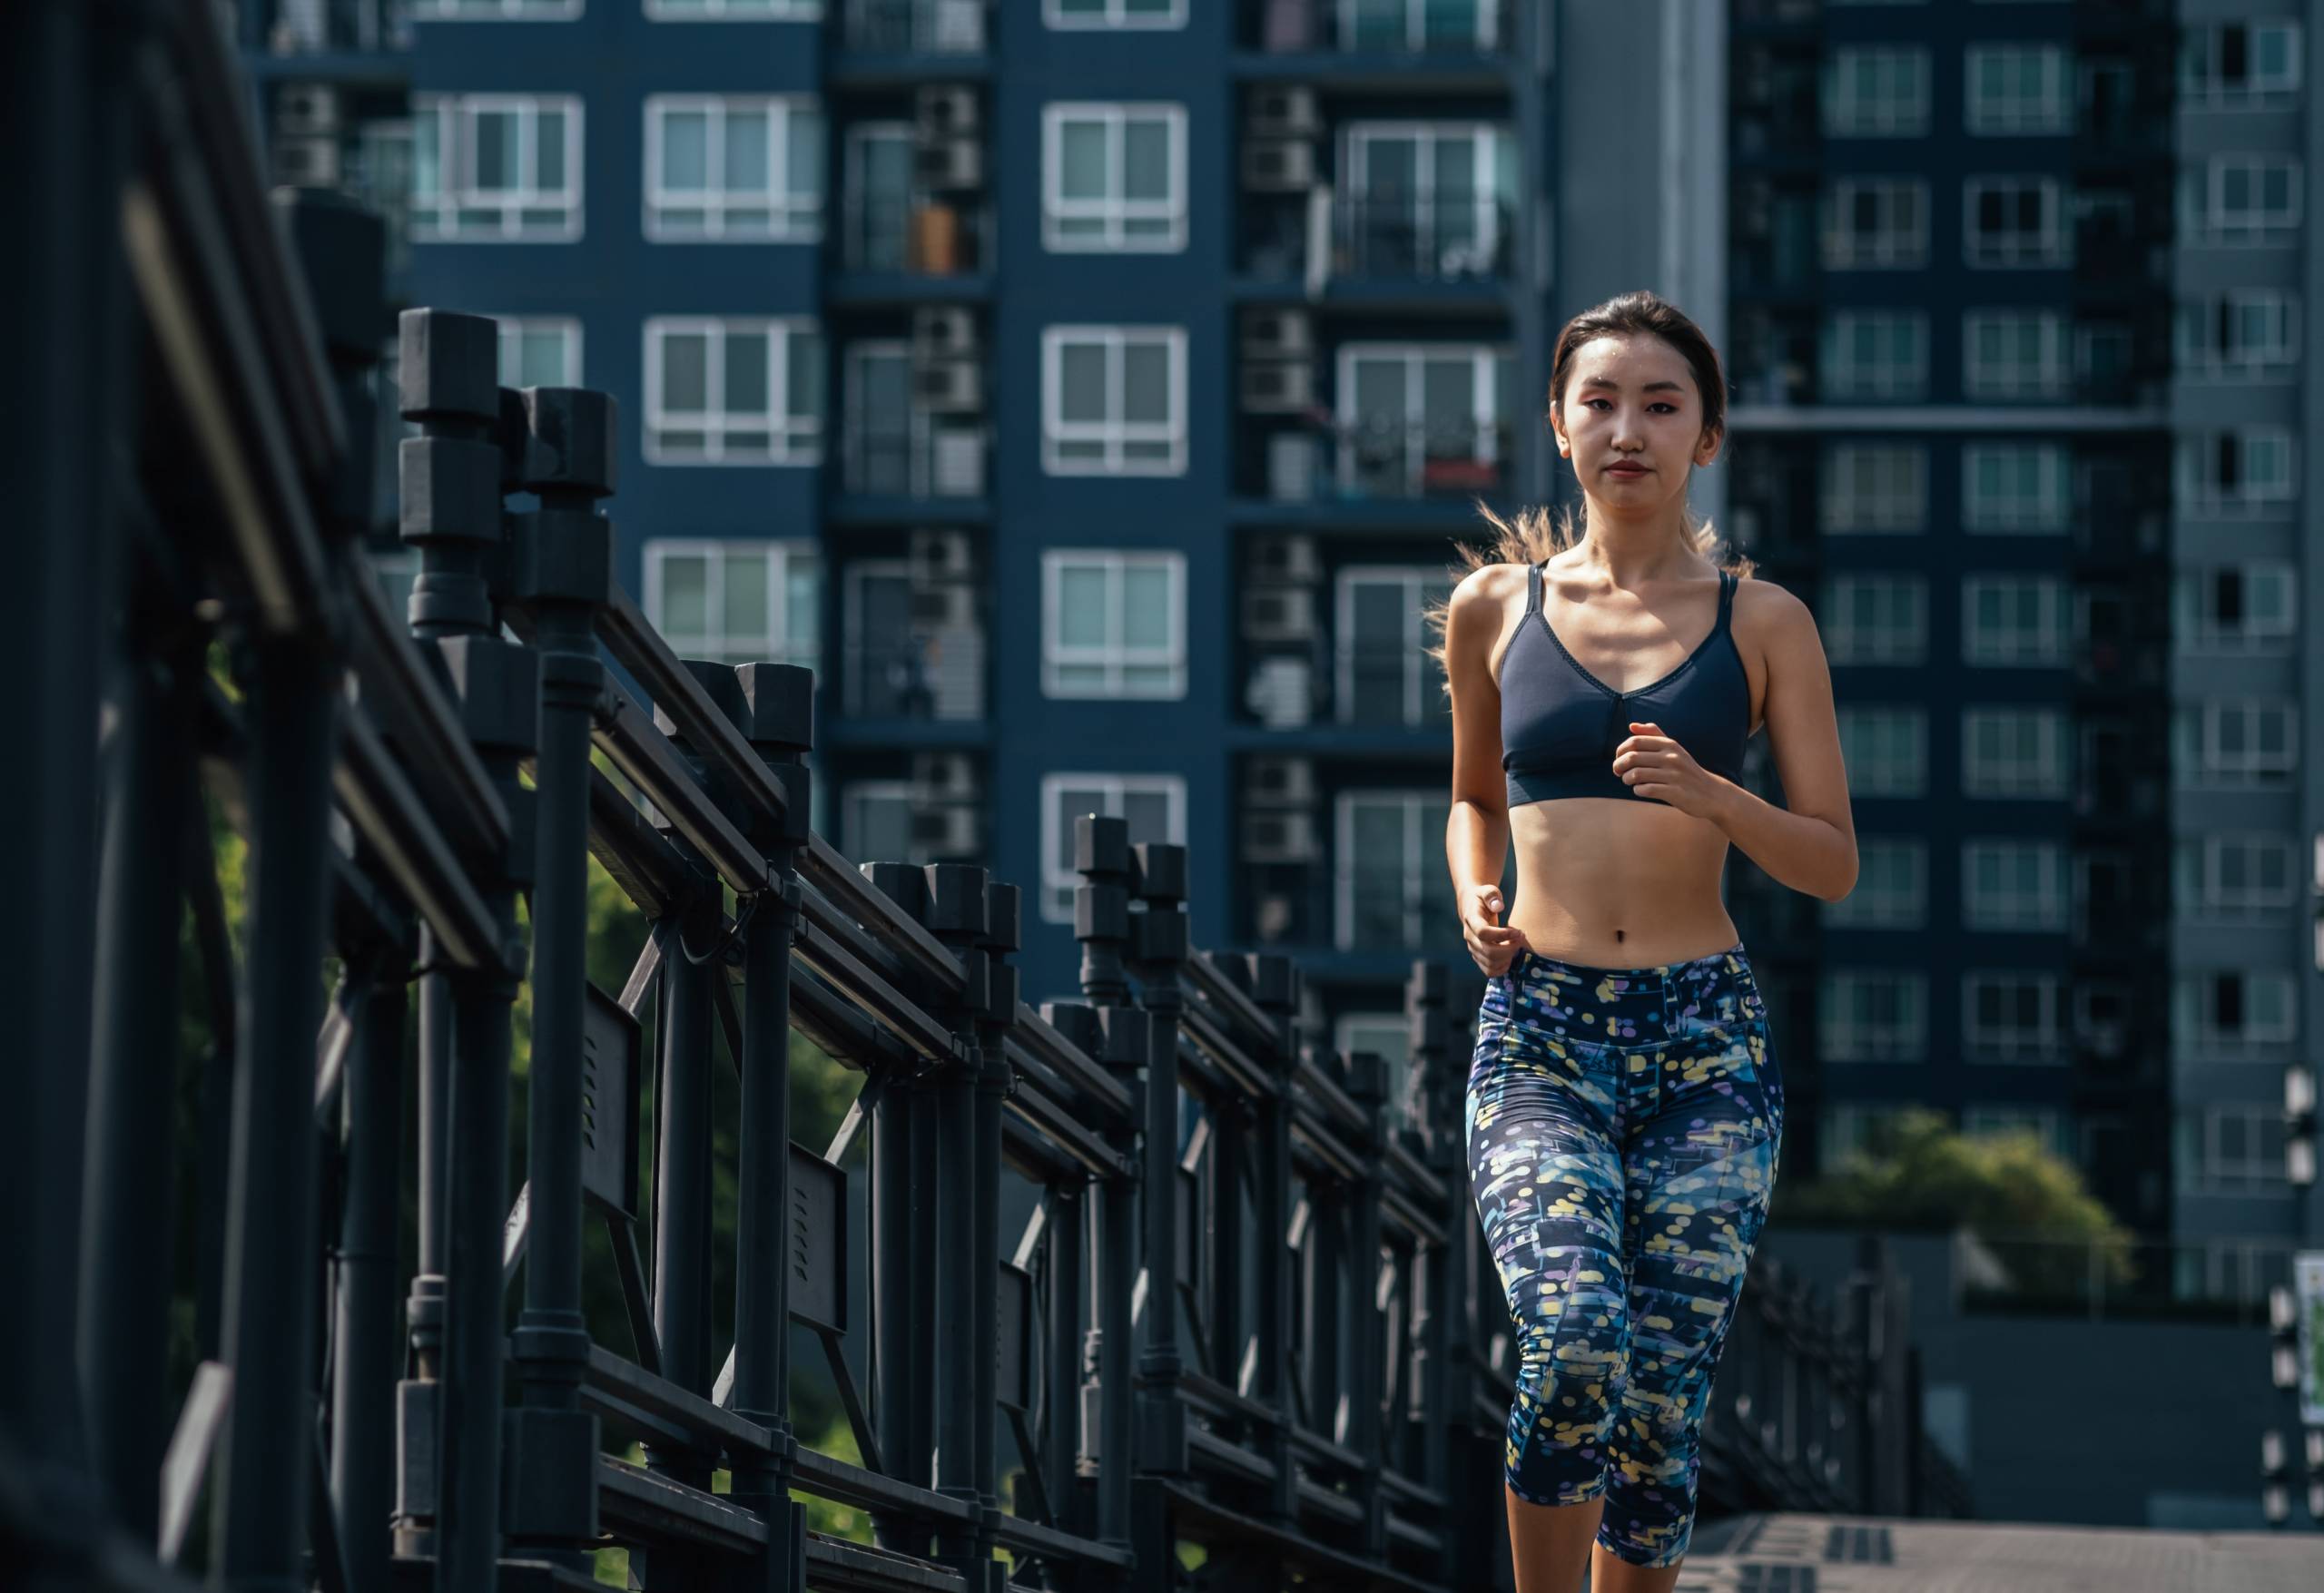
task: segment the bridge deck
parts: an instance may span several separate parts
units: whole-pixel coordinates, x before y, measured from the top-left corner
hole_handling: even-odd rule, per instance
[[[2213,1532],[1767,1513],[1701,1522],[1675,1593],[2313,1593],[2324,1585],[2324,1533]]]

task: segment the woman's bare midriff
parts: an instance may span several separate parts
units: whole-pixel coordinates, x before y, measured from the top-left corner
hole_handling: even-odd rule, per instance
[[[1516,862],[1516,889],[1502,921],[1523,931],[1530,948],[1541,956],[1600,968],[1646,967],[1678,962],[1727,949],[1741,939],[1721,900],[1720,883],[1728,841],[1714,824],[1656,801],[1584,796],[1522,804],[1510,810],[1511,841]]]

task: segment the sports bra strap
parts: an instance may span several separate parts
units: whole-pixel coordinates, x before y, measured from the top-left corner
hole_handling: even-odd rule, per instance
[[[1721,585],[1718,610],[1714,630],[1727,626],[1729,621],[1733,595],[1738,584],[1737,576],[1730,571],[1722,571],[1720,575]]]
[[[1540,563],[1529,564],[1529,593],[1527,615],[1541,612],[1542,601],[1542,572]]]

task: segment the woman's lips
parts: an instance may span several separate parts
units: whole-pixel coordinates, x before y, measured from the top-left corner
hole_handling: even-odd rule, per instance
[[[1640,477],[1649,472],[1647,467],[1636,466],[1615,466],[1609,467],[1608,474],[1621,477]]]

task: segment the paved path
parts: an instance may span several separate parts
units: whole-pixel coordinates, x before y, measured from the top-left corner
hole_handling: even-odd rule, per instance
[[[2324,1531],[2214,1532],[1775,1514],[1748,1514],[1699,1525],[1675,1593],[2316,1593],[2324,1588]]]

